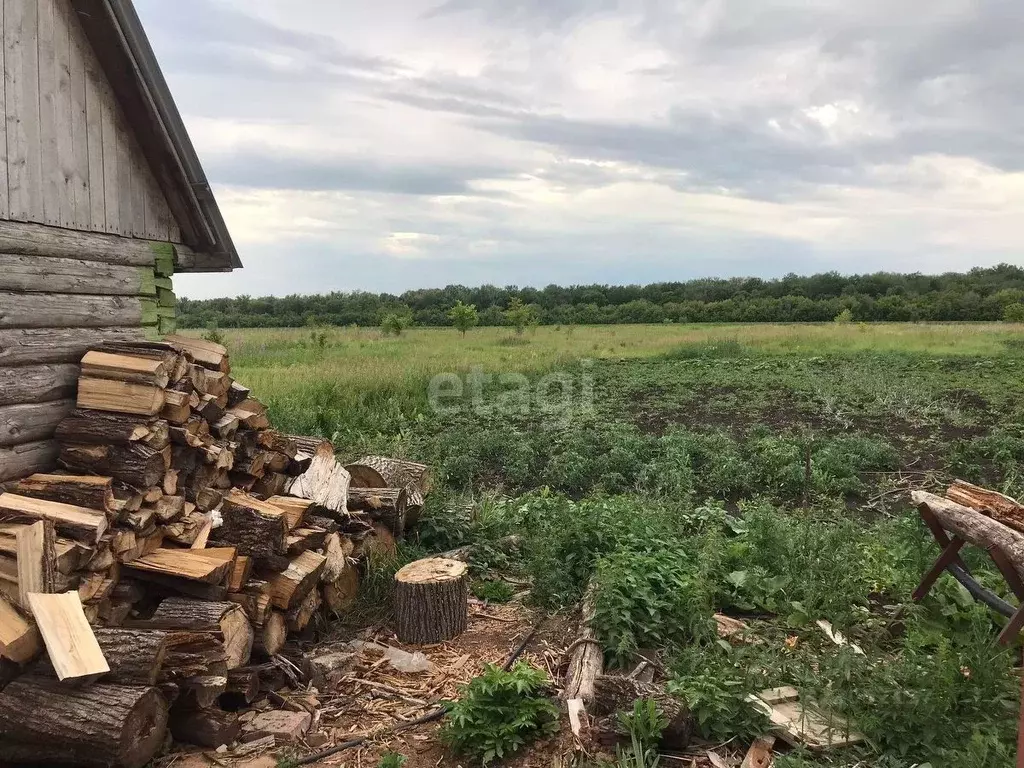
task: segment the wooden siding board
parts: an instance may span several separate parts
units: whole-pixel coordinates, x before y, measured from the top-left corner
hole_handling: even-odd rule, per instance
[[[73,115],[72,94],[70,32],[67,15],[67,10],[61,2],[52,2],[52,12],[56,84],[56,92],[54,98],[55,129],[57,149],[58,213],[58,225],[65,227],[75,227],[76,191],[74,181]]]
[[[132,200],[133,195],[132,182],[132,158],[129,140],[129,133],[122,115],[117,111],[115,125],[117,140],[117,179],[120,227],[123,234],[130,236],[134,235],[133,226],[134,226]]]
[[[92,207],[90,178],[89,133],[87,106],[87,94],[85,58],[80,43],[76,38],[77,18],[72,11],[67,19],[69,36],[69,74],[71,89],[71,136],[72,159],[71,168],[72,186],[74,194],[72,220],[71,224],[75,229],[86,230],[92,229]]]
[[[40,159],[39,105],[38,94],[38,4],[30,0],[4,0],[5,12],[4,44],[5,48],[5,81],[8,158],[9,218],[21,221],[39,220],[42,216],[42,177]]]
[[[111,95],[107,84],[102,82],[100,91],[102,106],[102,158],[103,162],[106,230],[109,233],[120,234],[123,230],[120,216],[121,208],[119,197],[119,182],[120,184],[117,120],[117,115],[110,101]]]
[[[8,181],[8,159],[7,140],[6,75],[0,78],[0,120],[0,218],[7,218],[10,211]],[[6,73],[6,45],[2,32],[5,27],[6,17],[4,0],[0,0],[0,68]]]
[[[88,173],[90,200],[88,216],[89,224],[88,228],[95,232],[108,232],[105,187],[103,126],[104,114],[101,96],[100,75],[96,66],[88,57],[83,57],[83,65],[85,72],[86,139],[88,156]]]
[[[38,87],[40,142],[38,149],[43,185],[43,207],[42,222],[54,226],[61,225],[60,210],[64,188],[61,170],[57,134],[57,109],[58,93],[56,69],[56,48],[53,0],[38,0]]]

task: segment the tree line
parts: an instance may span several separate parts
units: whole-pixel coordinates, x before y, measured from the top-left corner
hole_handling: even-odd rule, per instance
[[[383,323],[426,326],[453,326],[466,313],[452,310],[460,303],[475,308],[478,325],[515,326],[523,317],[516,308],[523,307],[530,322],[546,325],[648,323],[765,322],[890,321],[1024,321],[1024,268],[1003,264],[993,267],[938,275],[879,273],[847,276],[834,272],[805,276],[789,275],[776,279],[745,278],[711,279],[624,286],[601,285],[549,286],[543,288],[451,285],[444,288],[412,290],[398,295],[357,291],[255,298],[247,296],[202,300],[180,299],[179,323],[185,327],[297,327],[310,325],[379,326]]]

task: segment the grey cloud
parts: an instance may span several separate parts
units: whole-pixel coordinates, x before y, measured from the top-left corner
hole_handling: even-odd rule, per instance
[[[316,191],[355,191],[413,195],[440,196],[483,194],[472,189],[472,181],[509,176],[509,169],[484,166],[437,165],[400,165],[372,159],[319,157],[314,158],[281,154],[279,150],[267,147],[263,152],[255,149],[240,153],[209,156],[205,164],[211,177],[223,184],[265,189]]]

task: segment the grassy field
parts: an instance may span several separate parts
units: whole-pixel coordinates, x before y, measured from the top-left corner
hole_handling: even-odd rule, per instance
[[[399,338],[383,338],[377,330],[318,329],[225,332],[235,375],[270,404],[273,420],[282,428],[332,437],[344,458],[371,452],[395,452],[433,463],[441,480],[416,533],[402,549],[405,558],[466,543],[480,544],[473,566],[480,592],[497,594],[503,576],[532,583],[531,601],[554,610],[573,605],[590,581],[598,585],[597,629],[610,663],[630,667],[638,648],[660,648],[669,687],[689,702],[705,738],[742,744],[766,728],[743,700],[750,691],[791,684],[829,710],[845,714],[868,739],[861,747],[815,755],[792,752],[775,763],[786,768],[817,766],[1002,768],[1013,764],[1020,650],[994,646],[1003,619],[978,606],[947,576],[921,605],[909,595],[936,553],[907,501],[912,487],[940,491],[954,476],[980,482],[1013,495],[1024,495],[1024,399],[1024,333],[1012,325],[833,325],[786,326],[623,326],[538,329],[517,338],[506,329],[408,331]],[[717,641],[711,615],[718,610],[747,621],[759,642],[735,646]],[[829,642],[814,622],[826,618],[866,651],[863,656]],[[440,402],[430,396],[430,378],[444,374],[463,391]],[[998,592],[1006,590],[979,552],[970,561],[978,577]],[[512,532],[524,538],[522,550],[511,554],[494,545]]]

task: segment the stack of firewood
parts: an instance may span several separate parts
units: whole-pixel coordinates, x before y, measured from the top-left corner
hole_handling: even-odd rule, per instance
[[[423,465],[371,456],[350,466],[360,479],[350,493],[350,472],[337,461],[330,442],[281,434],[271,428],[264,406],[232,377],[224,347],[192,338],[171,337],[164,343],[112,344],[93,349],[83,358],[77,406],[58,428],[61,474],[36,475],[8,485],[0,498],[0,762],[22,760],[139,766],[151,759],[169,727],[176,739],[209,747],[229,743],[238,735],[238,717],[219,705],[251,702],[260,689],[260,664],[280,653],[290,634],[304,631],[318,613],[339,614],[352,605],[358,589],[357,560],[367,540],[400,536],[421,502],[429,487],[429,470]]]

